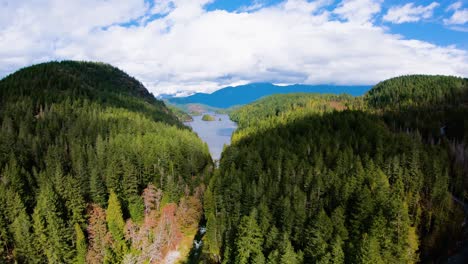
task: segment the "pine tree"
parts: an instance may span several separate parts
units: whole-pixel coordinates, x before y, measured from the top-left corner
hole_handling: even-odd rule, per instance
[[[342,247],[344,243],[343,242],[339,236],[337,236],[333,241],[331,245],[331,257],[330,262],[336,264],[344,264],[345,262],[345,255]]]
[[[368,235],[369,234],[364,234],[361,241],[359,251],[357,257],[358,263],[367,264],[382,264],[386,262],[381,258],[380,251],[380,246],[377,240],[373,237]]]
[[[86,264],[86,256],[87,250],[86,239],[82,230],[78,223],[77,222],[74,226],[76,239],[76,256],[74,262],[74,263],[79,264]]]
[[[106,191],[104,182],[101,177],[99,168],[97,166],[95,162],[93,166],[90,170],[90,192],[91,198],[93,202],[102,206],[106,206]]]
[[[236,247],[235,264],[244,264],[252,262],[253,260],[264,259],[262,251],[263,236],[259,227],[256,220],[256,212],[255,210],[248,216],[243,216],[241,219],[238,230],[235,243]]]
[[[282,243],[280,251],[280,258],[279,263],[286,264],[297,264],[302,263],[302,259],[300,259],[294,251],[294,249],[292,246],[290,241],[286,235],[284,235],[282,241]]]
[[[19,262],[32,263],[37,262],[40,260],[34,246],[33,247],[31,243],[35,240],[31,232],[32,231],[31,220],[27,214],[25,209],[18,214],[13,222],[10,227],[13,235],[15,248],[14,255],[15,259]]]
[[[108,207],[106,211],[106,220],[109,231],[114,241],[112,248],[112,254],[107,257],[110,257],[104,261],[106,262],[121,262],[127,250],[127,247],[124,238],[124,228],[125,224],[119,200],[116,194],[112,190],[109,196]]]
[[[329,217],[327,216],[326,212],[322,210],[318,215],[316,219],[309,221],[309,226],[306,230],[306,243],[304,251],[306,262],[316,262],[325,263],[330,260],[331,256],[328,244],[333,232],[333,227]]]
[[[38,196],[38,202],[33,214],[34,230],[35,237],[37,242],[38,250],[42,252],[50,263],[58,263],[71,262],[74,252],[70,244],[72,237],[64,221],[64,218],[60,208],[63,208],[58,196],[51,186],[44,186]]]
[[[131,197],[135,197],[139,195],[138,191],[138,180],[137,175],[135,169],[130,161],[126,160],[122,160],[123,176],[122,184],[123,186],[123,190],[126,198],[128,199]]]
[[[10,253],[8,250],[9,246],[10,236],[8,232],[8,225],[7,220],[4,214],[1,209],[3,208],[0,208],[0,260],[6,262],[8,257]]]
[[[220,257],[220,245],[221,241],[219,241],[218,234],[219,231],[217,222],[215,202],[211,188],[209,188],[205,191],[204,198],[204,208],[206,220],[207,220],[206,233],[203,239],[205,244],[202,250],[207,253],[214,258],[215,261],[219,261]]]

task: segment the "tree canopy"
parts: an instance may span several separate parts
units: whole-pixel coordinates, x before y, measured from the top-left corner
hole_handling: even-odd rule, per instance
[[[113,262],[136,256],[144,256],[148,259],[165,251],[165,246],[144,255],[128,237],[127,222],[131,222],[133,228],[144,228],[151,233],[162,232],[157,225],[145,226],[144,190],[151,186],[158,190],[163,205],[157,208],[158,212],[168,204],[175,204],[177,209],[181,200],[195,199],[200,203],[204,177],[208,175],[212,162],[206,145],[192,132],[180,123],[172,112],[162,102],[155,99],[142,84],[118,69],[106,64],[98,63],[65,61],[41,64],[23,69],[5,78],[0,81],[0,241],[0,262],[53,263],[67,263],[94,260]],[[184,227],[175,216],[174,231]],[[201,207],[197,213],[191,213],[188,217],[200,218]],[[161,215],[155,212],[153,216],[155,222]],[[181,206],[188,207],[186,201]]]

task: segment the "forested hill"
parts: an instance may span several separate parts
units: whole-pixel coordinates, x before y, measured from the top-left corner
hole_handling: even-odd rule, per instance
[[[161,101],[157,100],[137,81],[118,69],[106,64],[67,61],[41,64],[23,69],[0,81],[0,263],[17,263],[144,263],[152,259],[162,259],[183,242],[195,233],[202,214],[201,199],[204,189],[204,179],[213,165],[206,145],[192,132],[184,127]]]
[[[379,83],[368,92],[365,97],[370,106],[383,109],[398,109],[422,107],[426,107],[434,109],[438,109],[442,107],[456,107],[463,103],[468,107],[468,79],[464,78],[445,76],[415,75],[410,75],[393,78]]]
[[[233,143],[223,151],[218,173],[212,178],[205,194],[205,214],[207,221],[204,252],[209,259],[226,263],[407,263],[439,261],[455,248],[458,240],[462,239],[463,207],[453,202],[451,195],[462,197],[467,193],[468,161],[467,129],[468,111],[457,96],[447,96],[456,90],[466,95],[466,89],[457,85],[467,80],[451,77],[427,76],[405,76],[379,84],[365,96],[357,98],[331,95],[285,95],[269,97],[234,111],[230,115],[241,125],[233,137]],[[447,132],[440,124],[447,124]],[[408,107],[398,108],[399,103]],[[426,91],[429,97],[421,97]]]
[[[167,109],[162,101],[156,100],[140,82],[119,69],[107,64],[101,63],[82,62],[72,61],[63,61],[61,62],[55,62],[43,63],[22,69],[1,80],[0,85],[0,109],[6,100],[20,100],[24,98],[32,99],[36,105],[44,105],[71,99],[86,99],[104,105],[122,107],[146,114],[157,121],[162,121],[172,124],[178,124],[177,120],[173,114]]]
[[[389,126],[395,130],[418,131],[425,139],[436,142],[444,136],[459,142],[462,141],[468,142],[468,79],[448,76],[410,75],[389,79],[378,84],[364,96],[364,101],[370,111],[381,113]]]

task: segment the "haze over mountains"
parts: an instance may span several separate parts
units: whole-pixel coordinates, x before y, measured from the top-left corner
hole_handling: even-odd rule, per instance
[[[190,96],[184,97],[177,97],[169,95],[163,95],[159,97],[165,99],[174,104],[202,104],[219,108],[228,108],[237,105],[244,105],[252,102],[265,96],[276,94],[283,94],[303,92],[308,93],[333,94],[339,94],[346,93],[354,96],[358,96],[362,95],[369,90],[372,86],[348,86],[326,85],[305,85],[297,84],[285,86],[281,86],[268,83],[254,83],[250,84],[244,85],[234,87],[230,86],[216,91],[210,94],[206,93],[196,93]]]

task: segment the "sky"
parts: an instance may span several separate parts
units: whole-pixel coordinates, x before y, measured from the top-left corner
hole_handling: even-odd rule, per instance
[[[371,85],[392,77],[408,74],[440,74],[468,77],[468,0],[453,1],[343,0],[85,0],[0,0],[0,79],[23,67],[53,60],[80,60],[105,62],[118,67],[139,80],[154,94],[189,94],[195,92],[212,92],[222,87],[257,82],[270,82],[280,84],[312,84]]]

